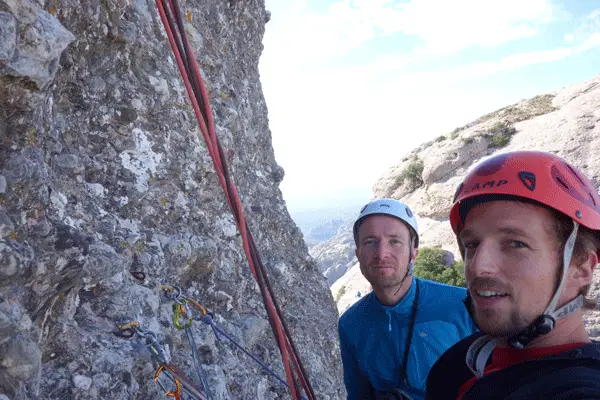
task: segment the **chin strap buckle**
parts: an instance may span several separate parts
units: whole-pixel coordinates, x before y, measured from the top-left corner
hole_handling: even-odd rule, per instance
[[[512,336],[507,339],[507,343],[511,348],[521,349],[528,345],[533,340],[538,337],[548,333],[556,326],[556,320],[552,315],[544,314],[539,317],[530,325],[522,331],[517,334]]]

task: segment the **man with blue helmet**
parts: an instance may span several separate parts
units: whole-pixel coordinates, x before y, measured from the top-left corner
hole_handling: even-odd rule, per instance
[[[356,252],[362,274],[371,284],[373,291],[365,296],[346,311],[339,319],[339,331],[345,383],[349,400],[363,399],[406,399],[423,400],[426,379],[430,369],[442,353],[459,340],[475,332],[476,328],[462,302],[466,295],[465,289],[413,277],[413,263],[418,253],[419,237],[416,217],[405,203],[391,199],[377,199],[363,207],[353,228]]]

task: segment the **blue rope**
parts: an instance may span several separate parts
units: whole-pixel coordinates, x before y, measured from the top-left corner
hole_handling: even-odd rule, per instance
[[[289,389],[288,383],[279,376],[266,365],[262,362],[256,357],[249,352],[242,346],[239,344],[230,336],[215,324],[210,314],[205,314],[201,319],[201,321],[211,326],[215,335],[218,340],[220,340],[219,334],[225,337],[239,349],[251,358],[272,376],[275,378]],[[303,396],[302,398],[306,400]]]
[[[198,353],[196,343],[192,332],[190,328],[186,326],[185,331],[189,343],[192,350],[192,355],[196,370],[198,376],[204,390],[208,399],[212,399],[212,395],[209,388],[208,381],[206,374],[202,366],[200,361],[200,357]]]
[[[248,351],[214,323],[211,313],[207,313],[204,309],[201,321],[206,324],[210,325],[217,340],[221,340],[220,335],[225,337],[239,349],[251,358],[272,376],[278,380],[282,384],[290,390],[289,384],[266,365]],[[185,330],[194,353],[193,355],[198,375],[209,397],[210,397],[210,392],[208,392],[208,386],[203,369],[202,370],[199,361],[199,356],[191,332],[188,332],[188,326]],[[185,304],[179,299],[181,298],[186,299],[181,296],[181,289],[178,287],[172,287],[171,290],[165,290],[166,297],[181,305]],[[305,396],[301,396],[302,400],[307,400]]]

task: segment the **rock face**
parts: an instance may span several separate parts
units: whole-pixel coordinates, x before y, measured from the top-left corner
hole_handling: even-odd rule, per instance
[[[180,286],[186,296],[196,299],[214,313],[215,323],[284,377],[280,356],[268,323],[257,285],[250,274],[239,236],[192,111],[153,1],[89,0],[0,0],[0,399],[164,399],[164,392],[153,380],[154,369],[147,348],[137,340],[114,336],[115,324],[136,320],[155,333],[171,354],[172,361],[194,380],[192,354],[184,333],[172,327],[172,303],[160,292],[161,283]],[[342,399],[344,395],[337,337],[337,312],[331,295],[285,207],[278,187],[284,172],[275,162],[258,70],[264,26],[269,17],[262,1],[213,1],[185,1],[185,27],[196,53],[207,85],[220,138],[253,235],[318,399]],[[226,341],[217,341],[209,327],[195,321],[192,327],[214,399],[272,399],[288,397],[287,390]]]
[[[453,194],[471,166],[489,156],[503,152],[526,149],[552,152],[567,159],[581,169],[598,187],[600,183],[600,84],[600,76],[592,79],[523,101],[486,115],[462,128],[458,128],[451,133],[424,144],[403,157],[399,163],[388,170],[375,184],[373,190],[374,197],[390,197],[400,199],[410,205],[417,215],[422,247],[440,247],[453,253],[457,260],[461,259],[455,237],[447,220]],[[341,312],[358,299],[352,294],[357,289],[369,287],[356,266],[349,270],[331,289]],[[600,311],[592,311],[585,314],[587,328],[593,338],[600,338]],[[596,272],[594,285],[591,294],[597,296],[600,285],[600,269]]]
[[[344,225],[354,219],[364,204],[358,204],[339,206],[322,209],[317,209],[294,212],[290,214],[304,235],[304,240],[309,249],[330,239],[347,229]]]
[[[308,235],[307,235],[309,239],[305,239],[306,243],[320,243],[326,241],[330,239],[339,233],[340,229],[344,229],[344,220],[338,219],[335,219],[327,221],[309,230]]]
[[[343,314],[348,308],[362,297],[372,291],[372,288],[369,282],[365,279],[360,270],[360,265],[356,263],[348,269],[344,275],[343,275],[331,285],[331,291],[336,302],[339,314]]]
[[[357,261],[355,254],[355,244],[352,235],[352,227],[355,221],[346,221],[338,230],[337,234],[326,241],[310,247],[310,254],[318,264],[320,271],[327,279],[328,284],[331,285],[348,271]]]

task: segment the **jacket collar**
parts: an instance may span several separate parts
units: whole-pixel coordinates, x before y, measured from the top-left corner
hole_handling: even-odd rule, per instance
[[[384,305],[378,300],[376,296],[373,291],[373,300],[378,307],[387,314],[388,313],[395,313],[404,316],[410,316],[411,314],[416,292],[417,277],[413,275],[412,283],[408,290],[402,298],[393,306],[388,306]]]

